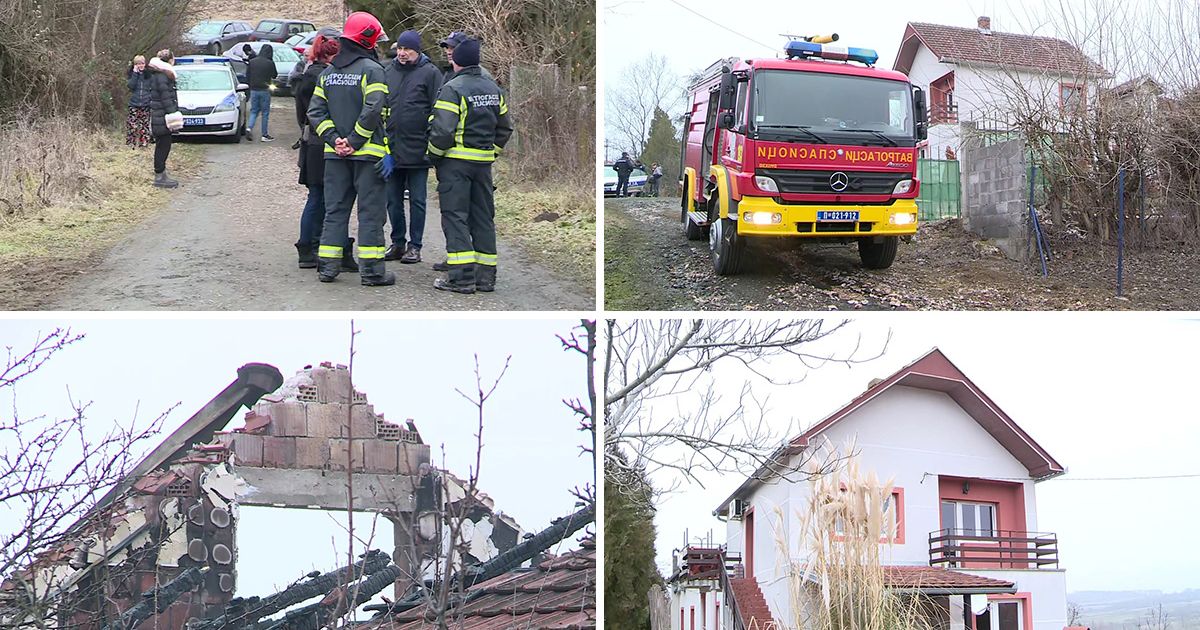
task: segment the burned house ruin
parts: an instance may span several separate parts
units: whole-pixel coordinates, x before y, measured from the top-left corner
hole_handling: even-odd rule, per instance
[[[293,605],[332,592],[356,580],[354,607],[392,586],[397,612],[414,607],[420,585],[444,578],[474,583],[519,566],[592,521],[594,511],[536,535],[526,535],[513,519],[496,510],[490,497],[430,463],[430,450],[411,418],[401,424],[388,421],[352,385],[348,369],[327,363],[305,368],[285,382],[277,367],[249,363],[238,370],[238,378],[168,436],[86,515],[70,528],[60,548],[0,583],[0,627],[32,625],[19,603],[39,598],[53,603],[54,626],[83,630],[285,628],[293,630],[324,625],[337,607],[323,601],[288,613],[277,621],[265,619]],[[262,597],[237,597],[237,532],[241,505],[378,512],[394,524],[394,540],[390,552],[367,551],[355,565],[307,577],[279,593]],[[441,576],[437,567],[446,554],[454,554],[456,566],[467,568],[461,575]],[[241,427],[226,429],[243,407],[248,408]],[[460,539],[451,541],[449,524],[456,524]]]

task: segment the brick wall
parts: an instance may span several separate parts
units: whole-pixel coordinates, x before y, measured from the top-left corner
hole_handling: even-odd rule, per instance
[[[963,196],[962,216],[964,229],[992,242],[1011,258],[1024,261],[1030,258],[1029,241],[1027,148],[1022,140],[1012,140],[984,146],[977,134],[964,133],[962,160]]]

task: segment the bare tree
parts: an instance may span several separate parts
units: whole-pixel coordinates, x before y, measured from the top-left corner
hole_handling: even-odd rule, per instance
[[[1083,618],[1083,611],[1082,606],[1075,602],[1067,601],[1067,614],[1068,618],[1066,626],[1076,626],[1081,625]]]
[[[0,625],[46,627],[60,627],[63,622],[55,620],[59,591],[64,584],[61,576],[48,576],[33,569],[38,559],[57,551],[91,520],[102,521],[106,516],[96,502],[124,477],[137,460],[140,444],[157,434],[169,410],[142,427],[136,417],[128,422],[106,423],[106,430],[99,430],[85,418],[91,403],[74,400],[66,389],[72,413],[64,417],[22,414],[18,404],[18,384],[39,370],[56,355],[84,338],[68,329],[57,329],[40,336],[28,349],[16,350],[9,345],[5,367],[0,374],[0,389],[12,395],[11,416],[0,416],[0,517],[8,528],[0,533],[0,581],[4,586],[0,600]]]
[[[595,360],[597,349],[596,320],[583,319],[577,329],[581,334],[573,331],[567,335],[558,336],[564,350],[572,351],[584,356],[586,361],[587,401],[576,398],[564,399],[564,403],[578,419],[580,431],[587,434],[590,443],[580,447],[582,452],[591,457],[594,471],[599,440],[595,416],[597,398],[595,376]],[[582,501],[595,503],[596,480],[594,472],[592,483],[581,488],[576,488],[572,493]]]
[[[831,323],[821,320],[766,321],[697,319],[693,320],[607,320],[603,377],[605,396],[605,470],[645,469],[647,473],[668,472],[677,484],[682,482],[702,484],[701,473],[810,475],[826,471],[837,462],[832,459],[810,469],[811,455],[798,461],[766,420],[766,400],[755,393],[755,384],[793,384],[802,381],[809,371],[832,364],[848,366],[880,357],[887,345],[875,350],[864,350],[861,337],[849,333],[847,322]],[[627,475],[606,475],[606,483],[618,483]],[[845,336],[845,345],[831,345]]]
[[[649,136],[650,126],[655,112],[658,108],[671,114],[684,100],[680,77],[673,72],[664,56],[656,53],[651,54],[623,69],[621,82],[607,91],[605,119],[615,135],[633,155],[638,156],[644,152]]]
[[[1138,623],[1137,628],[1140,630],[1169,630],[1172,626],[1171,615],[1164,610],[1163,606],[1160,602],[1158,606],[1147,611],[1145,617]]]

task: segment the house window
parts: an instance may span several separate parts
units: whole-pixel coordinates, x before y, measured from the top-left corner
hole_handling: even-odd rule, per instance
[[[1022,600],[996,600],[990,602],[985,612],[977,617],[975,626],[976,630],[1033,630],[1025,628],[1025,619]]]
[[[992,537],[996,535],[996,504],[952,501],[941,501],[941,523],[943,529],[953,530],[951,534],[969,536]]]
[[[884,517],[884,530],[881,534],[881,542],[891,542],[899,544],[904,544],[904,528],[903,513],[904,505],[902,488],[893,488],[891,493],[883,499],[882,510]],[[835,519],[834,528],[835,539],[845,536],[846,531],[844,519],[840,517]]]
[[[1082,110],[1086,104],[1086,93],[1083,85],[1067,83],[1060,84],[1060,105],[1063,112],[1068,113],[1073,113]]]
[[[955,78],[954,73],[950,72],[930,83],[929,89],[930,99],[930,109],[929,114],[930,124],[957,123],[958,119],[957,104],[954,93],[955,89]]]

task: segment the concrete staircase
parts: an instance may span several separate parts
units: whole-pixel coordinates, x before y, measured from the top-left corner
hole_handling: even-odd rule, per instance
[[[774,630],[778,627],[772,617],[770,610],[760,589],[753,578],[731,578],[729,582],[740,614],[742,623],[747,630]]]

